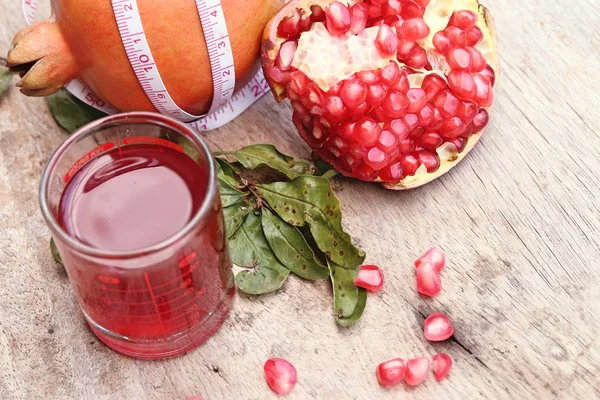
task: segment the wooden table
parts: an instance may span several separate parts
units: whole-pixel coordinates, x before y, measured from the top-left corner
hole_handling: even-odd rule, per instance
[[[180,399],[195,394],[211,399],[274,399],[263,378],[262,366],[267,357],[278,356],[292,360],[299,372],[299,383],[289,399],[390,399],[394,398],[497,399],[600,398],[600,112],[600,63],[599,6],[597,1],[489,1],[499,27],[503,73],[498,87],[496,107],[487,134],[467,159],[443,178],[423,188],[404,193],[388,192],[376,185],[336,178],[335,189],[343,204],[346,228],[367,252],[367,261],[384,267],[387,280],[383,293],[371,296],[362,322],[349,329],[339,329],[333,321],[330,290],[325,282],[314,284],[292,278],[278,294],[255,297],[238,296],[231,317],[222,330],[203,347],[183,357],[161,362],[144,362],[122,357],[102,345],[86,327],[63,269],[53,262],[48,249],[49,233],[38,210],[37,191],[41,170],[51,152],[66,136],[55,124],[43,99],[26,98],[13,89],[0,102],[0,399]],[[235,149],[248,144],[269,142],[298,157],[310,154],[291,126],[289,108],[266,97],[236,121],[206,136],[214,149]],[[385,391],[378,387],[374,373],[377,363],[393,357],[431,356],[440,351],[450,352],[456,363],[450,378],[439,385],[433,379],[413,390],[401,386]],[[415,291],[413,259],[433,244],[446,249],[450,263],[443,273],[444,292],[433,300],[422,300]],[[436,311],[447,312],[456,324],[455,341],[431,345],[422,336],[423,316]],[[14,33],[23,26],[18,0],[0,0],[0,53],[5,53]]]

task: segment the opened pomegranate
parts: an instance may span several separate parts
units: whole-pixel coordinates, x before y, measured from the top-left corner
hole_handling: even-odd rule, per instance
[[[117,26],[111,1],[85,0],[74,1],[62,0],[53,0],[54,19],[35,24],[19,32],[13,41],[8,57],[9,67],[22,72],[23,77],[19,84],[23,93],[33,96],[43,96],[51,94],[75,77],[82,77],[100,97],[121,111],[151,111],[155,109],[140,85],[126,55]],[[187,112],[198,115],[205,113],[210,106],[213,93],[212,77],[207,49],[195,2],[187,0],[137,0],[140,15],[152,54],[168,91],[175,102]],[[243,87],[253,76],[260,51],[261,35],[265,25],[283,4],[284,0],[221,0],[227,24],[234,57],[237,89]]]
[[[263,67],[277,99],[290,98],[293,110],[293,120],[301,136],[321,158],[333,165],[342,174],[366,181],[377,181],[392,189],[405,189],[420,186],[444,174],[468,153],[479,139],[488,122],[498,64],[495,32],[490,12],[474,0],[292,0],[271,20],[265,32],[262,54]]]

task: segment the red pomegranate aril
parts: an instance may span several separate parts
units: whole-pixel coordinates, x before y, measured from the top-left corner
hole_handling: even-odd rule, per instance
[[[489,116],[488,112],[484,109],[481,109],[474,119],[472,123],[473,125],[473,133],[478,133],[485,128],[489,120]]]
[[[460,11],[455,11],[452,15],[450,19],[449,24],[457,27],[467,31],[471,30],[475,25],[477,21],[477,15],[473,12],[469,10],[458,10]]]
[[[426,380],[429,373],[430,364],[430,360],[426,357],[421,357],[409,360],[406,364],[405,379],[406,383],[410,386],[416,386]]]
[[[480,28],[476,27],[474,27],[474,28],[467,32],[467,45],[470,46],[474,46],[478,44],[483,38],[483,34]]]
[[[426,167],[428,173],[430,173],[434,172],[438,170],[440,165],[439,159],[437,155],[431,152],[423,151],[422,150],[419,154],[419,158],[424,166]]]
[[[324,108],[326,112],[332,121],[338,123],[343,121],[346,115],[346,108],[344,105],[343,101],[340,97],[336,96],[330,96],[325,100]]]
[[[267,69],[267,75],[271,77],[275,82],[279,83],[284,84],[288,83],[291,79],[291,76],[289,72],[285,72],[281,71],[278,67],[274,66],[272,66]]]
[[[437,381],[439,382],[446,378],[449,375],[453,362],[450,356],[446,353],[438,353],[433,358],[433,365],[434,375]]]
[[[385,100],[387,96],[387,87],[382,84],[375,84],[367,87],[367,97],[366,102],[372,107],[376,107],[382,104]]]
[[[445,314],[441,313],[433,313],[426,318],[424,322],[424,335],[426,339],[430,341],[437,342],[444,341],[450,338],[454,333],[454,329],[452,324],[449,318]]]
[[[429,263],[425,262],[418,266],[416,273],[417,279],[417,291],[423,295],[430,297],[434,297],[440,293],[441,289],[441,278],[439,273],[436,269],[434,265]]]
[[[311,26],[312,26],[313,22],[309,16],[302,16],[302,17],[299,24],[299,33],[301,33],[310,30]]]
[[[411,153],[415,150],[415,145],[413,140],[411,139],[405,139],[400,142],[400,144],[399,149],[402,154],[406,154]],[[406,175],[410,175],[408,171]],[[415,169],[415,172],[418,167],[418,165]],[[407,156],[410,157],[414,157],[412,156]],[[411,161],[413,160],[408,160]]]
[[[284,18],[278,27],[278,36],[279,36],[285,39],[293,37],[299,34],[299,26],[301,18],[300,12],[296,8],[292,16]]]
[[[408,1],[403,4],[402,13],[402,17],[406,19],[415,18],[423,18],[425,9],[419,6],[419,5],[412,1]]]
[[[492,68],[488,65],[486,65],[486,66],[482,72],[480,73],[483,75],[488,78],[488,79],[492,85],[492,87],[495,83],[495,74]]]
[[[325,11],[326,15],[326,26],[331,35],[335,36],[339,36],[345,34],[350,29],[351,23],[351,18],[350,11],[346,5],[338,1],[335,1],[329,5]]]
[[[388,387],[396,385],[402,382],[405,378],[405,372],[406,368],[405,361],[399,358],[396,358],[379,364],[376,371],[376,375],[378,382],[381,386]]]
[[[410,103],[408,107],[408,113],[417,113],[423,109],[427,103],[427,99],[426,94],[424,90],[420,88],[412,88],[408,90],[406,95],[409,99]]]
[[[382,16],[382,9],[381,5],[373,4],[369,4],[368,7],[368,13],[369,19],[373,20]]]
[[[348,146],[348,152],[354,157],[360,160],[364,158],[367,152],[367,149],[363,146],[357,143],[354,143]]]
[[[404,173],[400,162],[396,162],[396,163],[389,165],[383,169],[379,172],[379,176],[382,181],[390,183],[395,183],[399,182],[402,178]]]
[[[423,127],[427,127],[433,120],[434,114],[434,109],[431,105],[427,104],[426,104],[417,114],[419,122],[419,125]]]
[[[420,69],[426,67],[428,63],[427,52],[421,47],[416,47],[411,53],[406,63],[407,64],[414,68]]]
[[[458,98],[451,93],[447,91],[441,94],[435,99],[434,104],[444,118],[449,118],[455,116],[461,103]]]
[[[350,8],[351,21],[351,25],[350,30],[352,34],[357,35],[364,31],[366,27],[368,19],[368,7],[363,3],[357,3]]]
[[[416,260],[414,264],[417,269],[421,264],[426,263],[432,264],[435,268],[438,273],[442,271],[445,266],[446,258],[445,253],[440,249],[434,248],[430,248]]]
[[[419,119],[417,115],[412,113],[404,116],[404,121],[407,126],[408,126],[410,132],[411,131],[415,129],[415,128],[419,126]]]
[[[421,136],[418,141],[419,145],[429,150],[434,151],[443,143],[443,140],[439,134],[434,132],[429,132]]]
[[[277,61],[277,65],[282,71],[286,71],[290,69],[297,47],[296,42],[288,41],[282,45],[278,57]]]
[[[419,138],[425,133],[425,129],[421,127],[417,127],[410,131],[409,136],[414,139],[418,139]]]
[[[461,137],[459,137],[449,142],[453,144],[454,144],[458,152],[461,153],[465,148],[467,141],[465,138]],[[472,132],[472,126],[473,124],[468,125],[471,127],[471,134]]]
[[[451,139],[458,137],[463,133],[466,128],[465,123],[458,117],[453,117],[446,120],[442,125],[440,129],[440,133],[443,137]]]
[[[375,44],[378,49],[380,54],[384,57],[388,57],[392,55],[396,52],[398,45],[398,39],[394,31],[387,25],[384,24],[380,26],[378,34],[375,41]]]
[[[449,38],[445,35],[443,31],[442,32],[438,32],[434,35],[433,40],[433,44],[435,48],[440,54],[444,54],[448,52],[451,48],[452,47],[452,43]]]
[[[375,180],[377,177],[377,171],[376,171],[368,165],[366,164],[361,164],[355,171],[356,178],[360,180],[367,181],[367,182]]]
[[[478,105],[482,107],[486,107],[490,106],[493,102],[493,89],[491,84],[488,78],[482,74],[475,74],[473,77],[474,86],[475,86],[476,97],[475,101]]]
[[[323,129],[321,125],[316,123],[315,124],[313,128],[312,134],[314,138],[317,142],[323,141],[325,137],[325,134]]]
[[[432,121],[427,128],[431,130],[436,130],[440,129],[444,121],[444,119],[440,112],[437,108],[432,109],[434,110]]]
[[[396,28],[396,30],[400,27],[403,22],[403,18],[398,15],[393,15],[395,16],[388,16],[384,18],[384,23],[389,26],[393,28]]]
[[[448,89],[447,83],[440,77],[436,74],[432,74],[425,77],[421,86],[425,90],[427,97],[428,101],[433,102],[438,95],[442,92],[442,90]]]
[[[466,71],[470,71],[472,62],[471,55],[465,48],[456,47],[452,49],[447,53],[446,58],[449,65],[452,69],[456,69]]]
[[[405,71],[401,71],[400,74],[400,78],[395,86],[395,88],[399,90],[404,93],[407,93],[410,88],[410,82],[408,78],[407,74]]]
[[[309,81],[308,77],[303,73],[299,71],[295,71],[290,74],[291,76],[290,89],[297,93],[297,94],[302,95],[306,92]]]
[[[321,6],[316,5],[314,5],[310,7],[311,11],[311,20],[314,22],[323,22],[326,20],[326,16],[324,11]]]
[[[443,31],[448,38],[454,45],[464,47],[467,43],[467,33],[463,30],[457,27],[453,26],[449,26]]]
[[[398,41],[397,52],[397,56],[398,60],[404,60],[410,57],[410,56],[413,51],[417,46],[416,42],[414,41],[408,40],[401,38]]]
[[[397,16],[401,13],[402,9],[402,5],[400,1],[398,0],[387,0],[387,1],[382,7],[383,15],[386,16]]]
[[[268,384],[273,391],[279,394],[287,394],[292,391],[297,381],[297,373],[295,367],[286,360],[279,358],[273,358],[266,361],[264,365],[264,372]]]
[[[379,139],[379,145],[378,143],[379,148],[380,148],[387,153],[388,153],[393,150],[397,146],[398,142],[398,140],[397,136],[393,133],[387,130],[383,130]]]
[[[389,164],[389,156],[385,152],[375,146],[374,148],[370,149],[364,161],[367,164],[376,171],[380,170]]]
[[[357,79],[346,80],[340,92],[340,96],[347,107],[354,108],[366,101],[367,95],[367,91],[365,86],[363,82]]]
[[[421,161],[419,159],[412,155],[405,155],[401,157],[401,161],[400,161],[404,172],[405,172],[407,176],[413,176],[421,165]]]
[[[381,6],[387,3],[388,0],[370,0],[373,4]]]
[[[385,84],[386,84],[390,87],[394,86],[397,83],[400,76],[400,72],[398,64],[394,62],[390,62],[388,65],[381,69],[381,78]]]
[[[397,90],[393,90],[388,96],[386,100],[382,105],[381,108],[386,116],[389,118],[399,118],[405,115],[409,105],[409,100],[405,94]]]
[[[365,146],[370,147],[374,146],[379,140],[382,130],[380,126],[375,120],[367,118],[362,118],[356,125],[354,129],[354,137],[355,141]]]
[[[346,122],[342,124],[341,124],[337,130],[338,135],[343,138],[347,140],[354,140],[354,128],[356,124],[357,123],[351,122]]]
[[[315,83],[311,82],[310,82],[307,87],[308,93],[307,97],[310,103],[313,105],[321,106],[323,102],[324,95],[323,93]]]
[[[362,71],[358,73],[357,74],[358,78],[362,80],[365,84],[370,85],[374,84],[379,82],[379,75],[373,71]]]
[[[473,99],[477,93],[477,89],[474,78],[472,75],[464,71],[452,70],[448,76],[448,79],[450,88],[457,97],[464,100]]]
[[[405,139],[408,135],[409,131],[409,127],[407,125],[404,121],[399,119],[394,119],[396,120],[392,120],[389,124],[389,129],[397,136],[399,140]]]
[[[384,282],[384,277],[382,272],[380,268],[374,265],[363,265],[360,269],[358,274],[354,281],[354,285],[365,289],[371,292],[378,292],[382,289]]]
[[[413,0],[416,4],[423,8],[426,8],[429,4],[431,0]]]
[[[479,110],[477,106],[473,102],[467,101],[461,103],[458,110],[457,115],[465,124],[471,123],[477,114]]]
[[[404,20],[404,21],[398,32],[401,37],[405,39],[414,41],[425,38],[430,34],[430,29],[426,22],[421,18],[412,18]]]
[[[465,49],[470,55],[471,60],[471,64],[469,72],[480,72],[484,70],[487,64],[485,59],[481,53],[476,49],[472,47],[465,47]]]

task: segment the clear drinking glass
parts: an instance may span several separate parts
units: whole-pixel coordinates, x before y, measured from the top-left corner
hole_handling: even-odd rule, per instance
[[[234,283],[228,251],[220,197],[217,188],[215,163],[209,150],[199,134],[184,124],[160,114],[141,112],[131,112],[107,117],[88,124],[69,137],[53,154],[43,174],[40,189],[41,208],[63,261],[77,299],[90,328],[106,345],[123,354],[137,358],[158,359],[182,354],[200,345],[216,332],[227,318],[234,296]],[[204,171],[205,179],[198,180],[195,185],[207,185],[197,188],[204,195],[190,220],[179,231],[158,243],[131,251],[110,251],[89,245],[73,237],[61,224],[61,198],[70,180],[92,160],[111,151],[134,151],[141,144],[147,146],[158,146],[152,150],[176,149],[183,157],[189,157]],[[174,210],[158,209],[148,213],[147,219],[167,216]],[[122,196],[122,202],[129,201],[126,196]]]

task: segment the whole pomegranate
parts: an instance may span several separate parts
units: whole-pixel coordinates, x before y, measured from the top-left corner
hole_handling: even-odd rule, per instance
[[[55,20],[49,20],[27,27],[16,35],[8,56],[9,67],[22,72],[23,77],[19,84],[23,93],[33,96],[44,96],[53,93],[75,77],[82,77],[100,97],[121,111],[144,110],[155,110],[138,81],[125,52],[110,1],[86,0],[52,0]],[[190,0],[137,0],[140,14],[149,45],[164,82],[174,101],[187,112],[198,115],[207,112],[210,107],[213,89],[208,53],[195,2]],[[236,75],[236,89],[242,88],[253,76],[260,49],[261,35],[265,25],[283,4],[283,0],[221,0],[233,51]]]
[[[293,108],[293,120],[301,136],[319,156],[345,175],[367,181],[377,181],[392,189],[407,189],[422,185],[444,174],[468,153],[480,138],[488,121],[498,67],[496,36],[492,18],[487,9],[474,0],[291,0],[268,24],[263,38],[262,61],[267,78],[278,101],[289,98]]]

